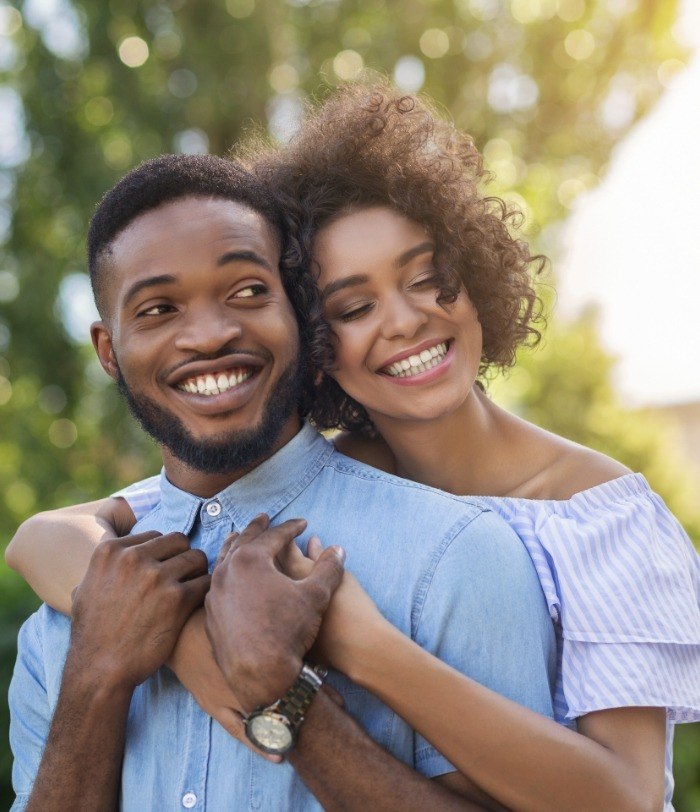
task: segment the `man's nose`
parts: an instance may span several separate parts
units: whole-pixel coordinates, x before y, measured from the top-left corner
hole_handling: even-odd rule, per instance
[[[408,297],[398,292],[388,300],[383,309],[381,323],[382,334],[384,338],[394,338],[398,337],[411,338],[417,334],[427,321],[428,317],[424,310]]]
[[[184,320],[181,324],[176,340],[177,348],[184,351],[206,354],[213,354],[228,343],[240,337],[243,331],[241,323],[235,312],[230,307],[218,306],[208,307],[193,307],[189,309]]]

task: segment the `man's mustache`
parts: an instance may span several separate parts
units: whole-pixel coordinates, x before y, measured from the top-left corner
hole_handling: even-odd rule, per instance
[[[159,376],[163,380],[168,380],[172,374],[181,368],[190,364],[199,362],[212,361],[234,354],[237,356],[243,356],[247,355],[259,362],[269,363],[274,360],[270,352],[263,350],[236,347],[234,343],[230,342],[220,348],[214,353],[197,353],[188,358],[177,363],[163,370]]]

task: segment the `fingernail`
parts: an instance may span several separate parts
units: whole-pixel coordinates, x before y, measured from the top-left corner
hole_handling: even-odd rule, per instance
[[[346,559],[346,553],[345,549],[339,546],[335,545],[331,548],[335,555],[340,559],[341,563],[344,563]]]

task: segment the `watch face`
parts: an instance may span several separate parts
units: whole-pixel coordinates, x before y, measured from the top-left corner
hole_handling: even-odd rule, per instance
[[[288,751],[293,746],[293,735],[288,720],[279,714],[267,711],[250,716],[246,724],[246,731],[249,739],[258,747],[264,751],[273,754],[281,754]]]

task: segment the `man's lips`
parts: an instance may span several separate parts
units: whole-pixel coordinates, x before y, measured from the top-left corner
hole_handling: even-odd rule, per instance
[[[179,382],[176,388],[191,394],[198,394],[206,396],[218,395],[238,386],[253,376],[257,370],[252,367],[238,367],[232,369],[217,371],[204,375],[190,376]]]
[[[232,410],[239,408],[252,394],[255,388],[254,384],[265,365],[267,359],[260,354],[250,352],[235,352],[219,358],[205,361],[193,361],[182,364],[165,377],[166,384],[185,397],[192,406],[196,405],[197,412],[204,408],[207,413]]]
[[[212,376],[216,381],[221,375],[226,375],[252,369],[253,374],[261,369],[269,359],[259,354],[250,352],[238,352],[228,354],[215,359],[191,361],[179,364],[164,374],[163,380],[166,385],[173,387],[180,388],[184,382]]]

